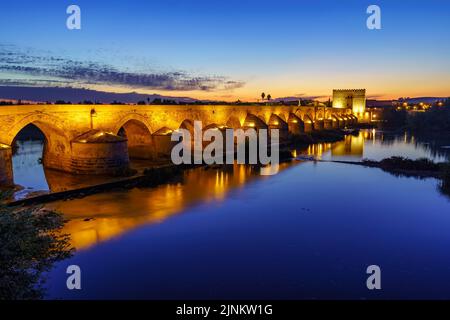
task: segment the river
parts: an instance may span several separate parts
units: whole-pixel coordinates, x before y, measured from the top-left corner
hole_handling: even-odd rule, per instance
[[[221,169],[200,168],[189,170],[171,183],[155,187],[108,192],[79,199],[49,203],[46,207],[61,211],[68,220],[63,232],[69,233],[77,250],[73,257],[57,264],[47,276],[47,298],[80,299],[189,299],[204,298],[261,299],[402,298],[450,298],[450,199],[438,190],[439,180],[396,177],[379,169],[336,163],[295,161],[280,165],[280,172],[273,176],[261,176],[249,166],[236,165]],[[449,143],[418,138],[408,134],[395,135],[373,130],[364,130],[357,137],[348,135],[344,141],[314,145],[302,150],[293,150],[294,155],[304,154],[327,160],[359,160],[366,158],[377,160],[394,155],[416,158],[426,157],[440,162],[450,158]],[[26,187],[16,197],[39,191],[55,191],[47,180],[58,181],[58,173],[44,171],[38,160],[42,155],[42,142],[22,142],[14,158],[15,182]],[[80,266],[82,273],[82,290],[69,291],[66,287],[66,267],[73,264]],[[366,286],[366,267],[374,264],[380,266],[382,275],[382,290],[369,291]],[[74,187],[77,178],[59,179]],[[60,181],[56,188],[65,188]]]

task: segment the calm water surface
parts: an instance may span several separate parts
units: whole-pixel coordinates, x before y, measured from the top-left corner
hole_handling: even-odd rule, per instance
[[[294,162],[282,165],[279,175],[262,177],[250,167],[234,165],[224,170],[202,168],[188,171],[173,183],[154,188],[138,189],[93,195],[80,199],[52,203],[47,207],[59,210],[69,219],[64,231],[71,234],[73,245],[78,249],[74,257],[58,264],[48,275],[48,298],[68,298],[72,299],[109,298],[255,298],[450,298],[450,199],[439,192],[437,179],[397,178],[378,169],[333,163]],[[343,142],[313,145],[306,150],[298,150],[297,154],[313,154],[324,159],[380,159],[394,154],[413,158],[427,157],[439,162],[449,158],[448,150],[433,141],[418,141],[412,136],[390,136],[380,132],[364,131],[357,137],[348,136]],[[372,264],[380,265],[382,273],[382,291],[373,292],[366,289],[366,267]],[[80,265],[82,272],[82,291],[66,290],[66,267],[71,264]],[[43,184],[36,178],[16,174],[16,182],[38,190]],[[17,154],[14,162],[16,173],[18,159],[24,155]]]

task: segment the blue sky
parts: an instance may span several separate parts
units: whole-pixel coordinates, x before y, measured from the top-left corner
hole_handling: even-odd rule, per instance
[[[367,88],[369,95],[387,98],[424,95],[450,95],[450,1],[402,1],[398,0],[378,1],[345,0],[291,1],[242,0],[214,1],[192,0],[166,1],[134,0],[126,1],[94,1],[90,0],[54,1],[3,0],[0,4],[2,15],[0,22],[0,51],[16,57],[13,69],[10,60],[7,68],[0,68],[0,81],[7,84],[19,79],[29,85],[71,85],[118,92],[135,91],[146,93],[157,93],[229,100],[241,99],[250,100],[257,98],[261,91],[269,92],[275,97],[299,95],[312,96],[330,95],[332,89],[350,87]],[[96,75],[90,81],[85,69],[81,78],[75,68],[62,72],[48,72],[49,57],[61,59],[63,65],[92,65],[95,73],[113,69],[115,80],[124,73],[128,76],[135,74],[148,76],[144,82],[108,81],[109,70],[104,77]],[[380,5],[382,17],[382,30],[368,30],[366,26],[366,8],[372,4]],[[81,7],[82,29],[70,31],[66,27],[66,9],[72,3]],[[27,68],[17,67],[30,56],[28,66],[38,64],[36,57],[47,57],[46,65],[42,72],[27,72]],[[151,80],[156,75],[163,75],[164,85],[156,85]],[[166,80],[174,77],[178,84],[168,86]],[[72,71],[77,77],[67,76]]]

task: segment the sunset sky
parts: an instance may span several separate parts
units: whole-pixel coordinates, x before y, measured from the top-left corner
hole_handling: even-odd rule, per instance
[[[337,0],[301,1],[229,0],[225,1],[181,0],[176,1],[160,0],[99,1],[85,0],[58,1],[42,0],[5,0],[0,2],[0,85],[59,87],[70,86],[117,92],[157,93],[166,95],[223,100],[256,100],[263,91],[275,97],[295,96],[328,98],[334,88],[366,88],[368,96],[380,99],[408,96],[450,96],[450,1],[437,0],[417,1],[391,0],[387,1]],[[366,9],[371,4],[380,5],[382,15],[382,30],[368,30],[366,26]],[[81,7],[82,30],[67,30],[66,25],[66,9],[72,3]]]

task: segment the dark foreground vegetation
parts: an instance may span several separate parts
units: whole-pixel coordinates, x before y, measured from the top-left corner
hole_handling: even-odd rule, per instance
[[[446,100],[445,105],[441,106],[434,106],[425,112],[408,112],[405,110],[397,110],[393,108],[386,108],[383,112],[382,117],[384,121],[383,123],[383,127],[393,128],[397,128],[401,130],[409,130],[422,133],[442,133],[450,135],[450,100]]]
[[[440,179],[440,190],[445,194],[450,196],[450,162],[437,163],[425,158],[414,160],[402,157],[390,157],[392,158],[387,158],[380,161],[364,160],[363,159],[362,164],[367,166],[380,168],[385,171],[397,175],[410,176],[423,178],[430,177],[434,177]]]
[[[64,223],[62,215],[58,213],[49,211],[36,207],[27,208],[9,207],[0,204],[0,300],[12,300],[39,299],[43,298],[45,292],[43,286],[45,280],[42,276],[44,272],[48,271],[55,262],[68,258],[72,253],[69,242],[69,235],[62,235],[60,231]],[[4,198],[5,194],[0,194],[0,198]]]
[[[448,162],[447,164],[442,170],[442,177],[441,188],[442,192],[448,195],[450,195],[450,165]]]
[[[445,132],[450,135],[450,103],[449,105],[438,107],[440,106],[435,106],[426,112],[420,112],[408,117],[406,123],[407,127],[414,131],[427,132],[440,131]]]
[[[418,160],[413,160],[403,157],[396,156],[388,158],[379,161],[363,160],[363,164],[372,165],[377,164],[377,166],[383,168],[387,170],[394,170],[417,171],[421,171],[434,172],[438,173],[445,164],[446,163],[436,163],[426,158],[416,159]]]

